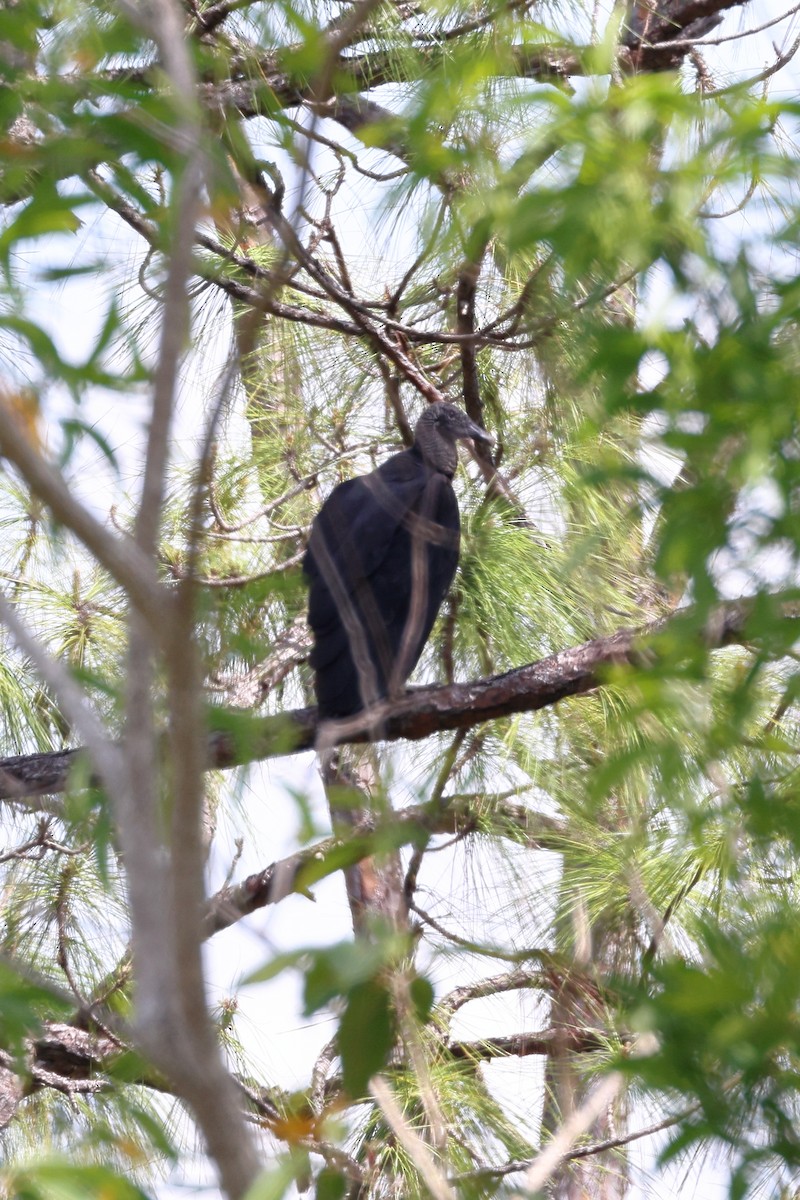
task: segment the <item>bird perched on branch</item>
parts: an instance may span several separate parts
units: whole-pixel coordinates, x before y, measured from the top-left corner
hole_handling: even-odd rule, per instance
[[[459,551],[460,527],[458,505],[451,482],[457,466],[457,439],[495,440],[453,403],[431,403],[417,422],[413,447],[391,457],[370,474],[343,482],[334,489],[314,521],[303,567],[310,583],[309,620],[315,639],[310,661],[315,671],[319,715],[322,719],[350,716],[380,699],[399,695],[419,658],[456,569]]]

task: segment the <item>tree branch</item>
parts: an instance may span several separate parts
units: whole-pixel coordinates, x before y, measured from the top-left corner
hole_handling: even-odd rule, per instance
[[[0,1048],[0,1130],[8,1125],[27,1091],[53,1088],[68,1095],[103,1090],[114,1085],[109,1072],[127,1054],[126,1048],[114,1039],[66,1022],[48,1022],[39,1037],[31,1042],[29,1063],[30,1079],[27,1090],[17,1074],[17,1063]],[[454,1041],[445,1044],[446,1052],[457,1059],[478,1061],[498,1057],[550,1054],[556,1035],[563,1041],[563,1030],[545,1030],[540,1033],[516,1035],[472,1042]],[[573,1038],[566,1048],[573,1053],[587,1053],[607,1047],[609,1037],[600,1031],[576,1029]],[[161,1074],[144,1069],[134,1080],[144,1087],[170,1093],[169,1081]],[[247,1098],[257,1107],[264,1107],[264,1100],[253,1088],[244,1088]],[[340,1095],[340,1081],[330,1080],[326,1091]]]
[[[29,435],[9,399],[8,390],[3,384],[0,388],[0,455],[14,465],[29,488],[46,505],[55,521],[73,532],[97,560],[124,589],[134,606],[145,615],[151,627],[157,631],[163,630],[164,610],[170,599],[160,584],[152,562],[130,538],[116,536],[95,518],[89,510],[76,499],[58,468],[48,460]]]
[[[476,1061],[507,1057],[547,1056],[554,1052],[587,1053],[607,1049],[612,1036],[607,1031],[577,1028],[567,1031],[559,1027],[531,1034],[527,1033],[469,1041],[453,1041],[448,1044],[448,1051],[455,1059],[468,1059]]]
[[[207,1011],[201,951],[204,853],[202,819],[205,755],[200,656],[194,635],[196,586],[191,578],[180,584],[170,614],[165,613],[166,637],[154,638],[137,611],[130,614],[125,695],[125,752],[129,768],[127,786],[116,789],[114,811],[127,880],[134,979],[133,1025],[138,1043],[190,1107],[220,1178],[221,1191],[231,1200],[246,1194],[262,1167],[253,1136],[237,1106],[238,1089],[227,1070]],[[192,270],[195,233],[207,171],[206,138],[197,91],[195,64],[185,38],[184,12],[177,0],[117,0],[129,19],[154,41],[166,79],[172,119],[163,123],[161,137],[170,139],[181,156],[180,167],[171,169],[172,184],[166,227],[167,267],[140,498],[134,524],[134,541],[149,559],[156,555],[166,493],[179,367],[188,341],[191,313],[188,283]],[[155,710],[158,650],[166,673],[168,705],[168,756],[160,756]],[[161,799],[168,788],[170,812],[166,821]]]
[[[288,108],[308,103],[321,115],[331,116],[351,132],[388,120],[394,125],[398,115],[359,95],[319,99],[299,86],[296,79],[282,71],[275,55],[254,55],[254,69],[249,80],[226,81],[220,85],[207,84],[202,87],[203,102],[215,109],[232,107],[243,117],[263,116],[276,102]],[[691,46],[670,43],[690,41],[693,31],[699,37],[718,24],[724,11],[745,5],[749,0],[664,0],[658,9],[651,5],[637,7],[617,53],[617,65],[623,73],[671,70],[682,61]],[[505,46],[505,72],[509,78],[528,78],[543,82],[561,81],[595,72],[593,48],[554,40],[549,42]],[[336,66],[350,77],[356,91],[366,91],[388,84],[406,84],[413,81],[402,56],[393,49],[339,56]],[[440,66],[450,48],[439,38],[434,42],[413,40],[414,79]],[[404,160],[408,150],[403,140],[395,134],[383,148]]]
[[[442,806],[415,806],[395,812],[378,824],[354,828],[345,838],[333,836],[275,862],[238,883],[225,886],[209,900],[203,930],[208,938],[229,927],[251,913],[297,893],[306,894],[310,885],[341,867],[341,858],[333,858],[330,869],[325,866],[326,856],[347,843],[349,864],[353,865],[373,855],[384,831],[403,829],[402,844],[414,844],[423,833],[429,836],[466,833],[478,827],[485,798],[471,802],[461,796],[449,801],[445,798]],[[508,835],[519,845],[521,833],[528,849],[559,849],[559,826],[553,818],[520,805],[506,805],[501,802],[492,816],[506,825]],[[451,993],[441,1004],[452,1012],[475,996],[527,985],[509,982],[514,977],[512,973],[497,980],[484,981],[474,988],[490,985],[487,992],[464,988],[472,994]],[[520,968],[519,977],[527,977],[531,972]]]
[[[462,1007],[471,1001],[514,990],[539,989],[548,977],[538,964],[534,966],[523,965],[499,975],[478,980],[474,983],[463,985],[452,990],[437,1003],[437,1011],[451,1018]]]
[[[363,716],[329,724],[328,745],[376,741],[376,722],[380,725],[380,741],[421,740],[437,732],[474,727],[489,720],[550,707],[565,698],[589,692],[601,686],[608,666],[640,663],[655,651],[646,642],[662,632],[685,632],[687,653],[700,642],[710,650],[745,642],[753,601],[746,599],[722,604],[713,610],[699,630],[694,610],[689,608],[636,630],[624,629],[605,637],[595,639],[497,676],[444,687],[431,686],[411,689],[401,701],[377,706],[366,723]],[[314,748],[318,731],[316,708],[306,708],[248,721],[240,736],[228,729],[212,731],[208,739],[207,769],[224,769]],[[0,801],[61,792],[66,789],[69,773],[85,751],[74,749],[10,757],[0,760]],[[784,603],[784,616],[800,622],[796,603]]]

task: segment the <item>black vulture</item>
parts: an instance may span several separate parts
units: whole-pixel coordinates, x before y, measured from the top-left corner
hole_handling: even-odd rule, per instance
[[[430,404],[416,424],[414,446],[389,458],[370,474],[340,483],[331,493],[313,523],[303,568],[310,585],[308,620],[315,638],[310,660],[314,669],[320,718],[350,717],[378,699],[398,696],[418,660],[455,573],[459,551],[460,525],[458,505],[451,482],[457,466],[456,439],[495,440],[454,404],[439,402]]]

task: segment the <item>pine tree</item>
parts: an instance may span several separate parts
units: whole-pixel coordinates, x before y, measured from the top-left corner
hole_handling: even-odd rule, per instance
[[[739,70],[730,47],[759,45],[756,13],[719,0],[592,13],[509,0],[498,6],[218,2],[87,4],[15,0],[0,17],[3,376],[0,415],[2,556],[3,894],[0,976],[0,1109],[8,1196],[131,1195],[157,1190],[164,1166],[191,1159],[193,1127],[223,1193],[333,1197],[548,1195],[564,1200],[629,1196],[632,1145],[659,1131],[666,1159],[725,1151],[734,1197],[798,1187],[796,853],[798,454],[796,101],[773,78],[793,80],[790,9],[761,22],[780,47],[768,67]],[[458,402],[497,439],[463,452],[455,481],[463,522],[460,569],[406,696],[339,729],[315,718],[302,560],[311,519],[333,487],[409,444],[418,413],[441,398]],[[249,1060],[233,1001],[209,1012],[201,946],[258,910],[338,881],[348,893],[353,927],[322,948],[312,918],[294,950],[266,955],[257,980],[301,976],[305,1018],[332,1013],[335,1029],[298,1095],[281,1089]],[[207,895],[204,870],[221,825],[248,839],[244,786],[257,761],[316,752],[327,790],[296,787],[297,845]],[[518,1099],[500,1079],[512,1063]]]

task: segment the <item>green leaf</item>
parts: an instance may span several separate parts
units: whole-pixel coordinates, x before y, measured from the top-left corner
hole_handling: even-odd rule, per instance
[[[79,418],[69,418],[61,422],[61,427],[64,434],[64,443],[59,459],[62,467],[69,463],[76,447],[83,438],[89,438],[99,448],[107,462],[113,469],[115,474],[119,476],[120,468],[114,451],[101,431],[96,425],[90,424]]]
[[[342,1200],[348,1189],[347,1181],[344,1176],[328,1167],[324,1167],[315,1180],[315,1192],[316,1200]]]
[[[355,986],[350,992],[345,1010],[340,1021],[337,1042],[342,1062],[342,1077],[345,1090],[353,1099],[365,1096],[369,1080],[385,1066],[395,1042],[395,1020],[390,996],[386,988],[374,979]]]
[[[9,1192],[19,1200],[125,1200],[148,1200],[148,1195],[128,1179],[105,1167],[92,1165],[80,1166],[74,1165],[65,1159],[55,1159],[39,1163],[11,1175]]]
[[[25,1039],[40,1032],[43,1020],[64,1018],[71,1013],[73,1005],[54,987],[50,988],[45,980],[36,981],[15,970],[9,960],[1,960],[0,965],[0,1041],[11,1049],[14,1054],[23,1054]]]
[[[411,982],[409,988],[417,1019],[422,1025],[427,1022],[433,1006],[434,998],[434,989],[429,980],[423,976],[416,976]]]
[[[302,1150],[294,1149],[292,1153],[279,1158],[277,1164],[262,1172],[247,1191],[241,1200],[281,1200],[295,1184],[302,1185],[305,1192],[309,1175],[308,1157]]]
[[[306,977],[304,995],[306,1012],[310,1015],[338,996],[350,994],[353,989],[373,980],[399,952],[406,939],[390,933],[386,936],[369,941],[344,942],[316,954]]]

